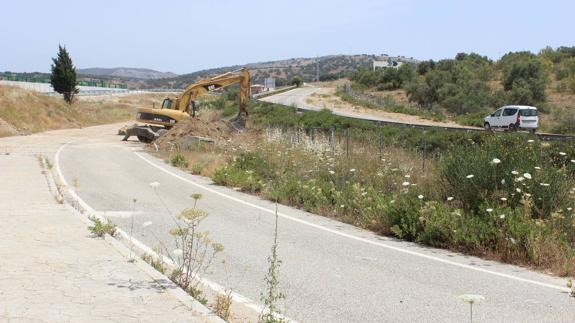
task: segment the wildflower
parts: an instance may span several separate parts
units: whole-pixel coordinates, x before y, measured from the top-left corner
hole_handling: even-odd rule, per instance
[[[516,182],[520,182],[524,180],[525,178],[521,176],[515,179]]]
[[[514,170],[515,171],[510,172],[512,173],[510,174],[517,175],[520,173],[518,172]]]
[[[575,160],[571,159],[573,160],[569,160],[573,163],[575,163]]]
[[[505,214],[502,214],[500,215],[499,216],[500,219],[505,219],[506,214],[505,216]]]
[[[350,172],[355,172],[356,170],[357,169],[354,168],[350,169]]]
[[[329,170],[329,173],[333,175],[334,174],[336,173],[332,170]]]
[[[567,211],[570,211],[574,208],[569,207],[568,206]]]
[[[424,198],[424,196],[422,195],[418,195],[418,199],[420,199],[420,200]]]
[[[382,172],[378,172],[377,175],[378,176],[383,176],[383,173]]]
[[[539,170],[541,170],[541,167],[535,166],[534,169]]]
[[[531,195],[532,194],[528,193],[523,194],[527,197],[531,197]]]
[[[540,183],[540,185],[546,187],[550,186],[550,184],[546,183]]]
[[[458,298],[470,304],[480,303],[480,302],[485,300],[485,298],[484,297],[480,295],[468,294],[464,294],[459,296],[458,297]]]
[[[467,174],[466,178],[469,179],[473,178],[475,176],[472,174],[468,175]]]
[[[148,226],[152,225],[152,221],[147,221],[143,223],[142,226],[144,228],[148,227]]]
[[[410,175],[408,174],[403,177],[407,178],[410,178]]]
[[[367,192],[364,192],[360,195],[364,196],[367,195]]]
[[[489,213],[490,213],[494,210],[491,208],[489,208],[485,210]]]
[[[535,141],[533,139],[529,139],[528,142],[528,143],[532,143]]]
[[[179,256],[183,255],[183,251],[180,249],[175,249],[174,251],[173,249],[173,254],[177,256]]]
[[[403,181],[402,186],[409,186],[410,184],[410,183],[406,181],[407,182],[404,182]]]
[[[516,188],[516,192],[519,193],[523,192],[522,191],[520,188]]]
[[[513,238],[508,239],[510,240],[512,244],[516,244],[516,240]]]
[[[501,163],[501,160],[497,158],[495,158],[490,162],[493,164],[497,164]]]
[[[564,156],[567,154],[564,152],[559,152],[559,155]]]
[[[505,184],[506,180],[505,182],[505,179],[502,179],[501,182],[501,184]]]
[[[507,198],[503,197],[499,199],[502,201],[507,201]]]
[[[524,172],[523,177],[527,179],[532,179],[532,177],[530,173],[525,173]]]
[[[156,181],[152,182],[148,185],[152,188],[155,189],[159,187],[160,185],[160,183]]]
[[[390,204],[394,204],[395,202],[395,200],[391,200],[390,203]]]
[[[455,198],[454,197],[450,197],[452,196],[448,197],[447,196],[447,201],[451,201]]]
[[[399,170],[398,168],[394,168],[390,170],[393,172],[395,172]]]
[[[342,204],[341,206],[340,204],[340,208],[344,208],[346,206]]]

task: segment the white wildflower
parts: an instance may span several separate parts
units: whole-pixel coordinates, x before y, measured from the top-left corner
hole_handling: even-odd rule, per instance
[[[502,179],[501,182],[501,184],[505,184],[506,183],[505,179]]]
[[[465,294],[458,296],[458,298],[468,303],[473,304],[479,303],[485,300],[485,299],[482,295],[468,294]]]
[[[567,154],[564,152],[559,152],[559,155],[564,156]]]
[[[490,162],[493,164],[497,164],[501,163],[501,160],[497,158],[495,158]]]
[[[341,206],[340,204],[340,208],[344,208],[346,206],[342,204]]]
[[[541,167],[535,166],[534,169],[539,170],[541,170]]]
[[[516,182],[520,182],[524,180],[525,178],[521,176],[515,179]]]
[[[420,200],[424,198],[424,196],[422,195],[418,195],[418,199],[420,199]]]
[[[532,143],[535,141],[533,139],[529,139],[528,142],[528,143]]]
[[[365,196],[367,195],[367,192],[364,192],[360,195]]]
[[[531,174],[527,173],[525,173],[524,172],[523,177],[527,179],[532,179],[532,178]]]
[[[531,197],[531,195],[532,194],[528,193],[523,194],[527,197]]]
[[[546,183],[540,183],[540,185],[546,187],[550,186],[550,184]]]
[[[451,201],[455,198],[451,196],[449,197],[447,197],[447,201]]]
[[[571,159],[573,160],[569,160],[573,163],[575,163],[575,160]]]
[[[506,214],[505,216],[505,214],[502,214],[500,215],[499,216],[500,219],[505,219]]]
[[[503,197],[499,199],[502,201],[507,201],[507,198]]]
[[[334,174],[336,173],[332,170],[329,170],[329,173],[333,175]]]
[[[512,173],[510,174],[517,175],[520,173],[518,172],[514,170],[515,171],[510,172]]]
[[[574,209],[570,207],[569,208],[568,206],[567,211],[571,211]]]
[[[407,178],[410,178],[410,175],[408,174],[403,177]]]
[[[409,186],[410,184],[410,183],[406,181],[407,182],[404,182],[403,181],[402,186]]]
[[[350,169],[350,172],[355,172],[356,170],[357,169],[354,168]]]
[[[513,238],[508,239],[510,240],[512,244],[516,244],[516,240]]]
[[[519,193],[523,192],[522,191],[520,188],[516,188],[516,192]]]
[[[490,213],[494,210],[491,208],[489,208],[485,210],[489,213]]]
[[[472,174],[468,175],[467,174],[466,178],[469,179],[473,178],[475,176]]]

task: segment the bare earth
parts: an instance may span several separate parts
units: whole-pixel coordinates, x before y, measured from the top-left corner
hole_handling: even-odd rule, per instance
[[[361,107],[344,101],[342,99],[335,95],[335,88],[319,88],[316,92],[308,96],[304,101],[308,104],[319,108],[331,110],[335,112],[360,115],[377,117],[401,123],[405,123],[421,125],[426,125],[439,126],[469,129],[478,129],[474,127],[463,126],[451,121],[441,122],[421,118],[417,116],[399,113],[389,112]]]

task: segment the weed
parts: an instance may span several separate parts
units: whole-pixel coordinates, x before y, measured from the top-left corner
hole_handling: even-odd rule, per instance
[[[230,309],[232,302],[232,294],[231,296],[232,291],[231,290],[227,290],[223,293],[221,293],[216,296],[216,299],[214,305],[213,304],[214,311],[218,316],[227,321],[230,319],[231,315],[231,309]]]
[[[184,155],[178,152],[170,159],[170,162],[173,166],[183,168],[187,168],[188,166],[188,162]]]
[[[274,232],[274,239],[271,250],[271,254],[268,258],[268,271],[265,278],[266,286],[266,291],[261,294],[261,299],[264,304],[264,310],[260,317],[260,323],[282,323],[287,321],[281,316],[281,314],[278,302],[285,298],[285,295],[279,291],[279,268],[281,264],[281,260],[279,259],[277,250],[278,246],[277,236],[278,234],[278,224],[277,203],[276,208]]]
[[[104,223],[104,222],[97,218],[91,218],[91,219],[94,223],[94,225],[88,227],[91,233],[98,237],[103,237],[105,234],[109,234],[110,236],[114,236],[116,232],[116,227],[113,223],[109,222]]]
[[[164,263],[160,260],[155,259],[153,256],[146,254],[145,253],[142,257],[142,259],[152,266],[155,269],[159,272],[163,274],[165,274],[167,270],[167,268]]]

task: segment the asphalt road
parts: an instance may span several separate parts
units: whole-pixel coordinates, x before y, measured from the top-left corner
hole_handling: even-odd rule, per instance
[[[465,322],[469,320],[469,305],[456,298],[465,292],[485,296],[485,301],[474,307],[474,322],[573,322],[575,315],[575,298],[568,296],[565,280],[520,268],[383,237],[322,217],[279,205],[279,256],[283,262],[280,271],[281,290],[287,295],[285,307],[288,316],[301,322]],[[60,150],[58,166],[68,182],[76,185],[79,196],[93,208],[106,216],[123,229],[129,232],[130,218],[125,216],[133,209],[133,198],[137,199],[134,230],[136,238],[153,248],[161,240],[167,243],[171,241],[167,232],[173,225],[173,215],[192,204],[190,193],[203,193],[199,206],[210,213],[202,227],[226,247],[206,277],[256,301],[265,287],[264,278],[273,237],[274,204],[230,189],[212,185],[209,179],[189,174],[167,165],[143,151],[143,146],[136,142],[123,142],[115,135],[118,125],[74,130],[65,130],[30,136],[0,139],[0,151],[28,151],[32,154],[41,153],[53,160],[57,150]],[[154,181],[160,182],[159,197],[148,184]],[[142,229],[144,221],[152,221],[153,225]]]

